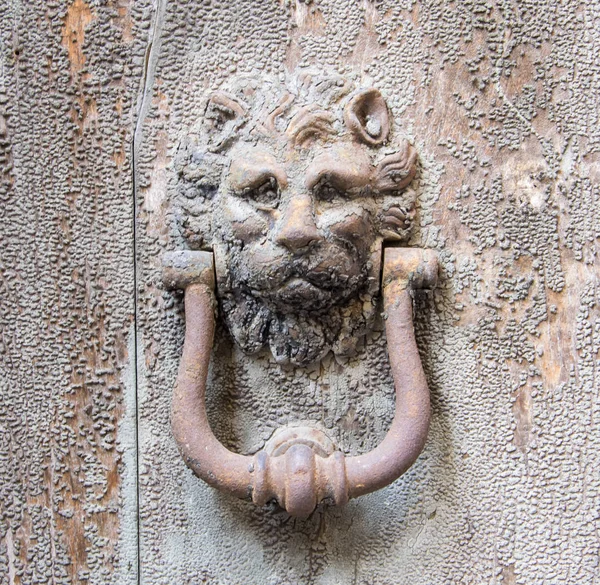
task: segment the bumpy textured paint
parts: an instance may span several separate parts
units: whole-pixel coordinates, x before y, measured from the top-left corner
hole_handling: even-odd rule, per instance
[[[7,0],[0,4],[0,236],[1,240],[0,583],[135,583],[134,519],[125,519],[118,545],[119,511],[131,510],[133,451],[119,464],[118,440],[135,437],[124,413],[133,389],[131,139],[137,168],[138,365],[142,582],[148,584],[389,585],[599,583],[599,355],[600,344],[598,242],[600,234],[599,0],[414,1],[410,0],[227,0],[53,0],[30,2]],[[357,73],[384,92],[397,120],[419,151],[417,228],[411,245],[437,249],[444,268],[437,292],[418,298],[417,336],[432,395],[432,428],[425,452],[407,475],[385,490],[301,521],[222,496],[197,480],[180,459],[169,426],[170,399],[183,339],[182,301],[160,287],[159,257],[174,246],[165,216],[173,189],[172,148],[198,117],[202,95],[231,76],[259,70],[269,74],[312,64]],[[336,439],[349,454],[368,450],[382,438],[393,413],[393,391],[383,338],[376,331],[362,355],[345,365],[329,360],[309,372],[244,357],[221,331],[212,369],[211,420],[221,441],[240,452],[255,452],[279,425],[302,418],[320,420],[325,429],[341,429]]]
[[[144,125],[138,172],[139,240],[141,562],[143,583],[378,584],[599,583],[598,534],[599,503],[598,358],[599,341],[597,248],[599,232],[598,150],[600,146],[598,48],[600,29],[598,2],[330,0],[263,2],[178,0],[164,4],[151,105]],[[197,121],[205,89],[220,87],[230,76],[259,71],[275,75],[300,66],[318,66],[357,73],[384,93],[398,123],[419,152],[417,230],[410,244],[437,249],[444,267],[439,290],[418,300],[416,328],[433,400],[432,430],[424,454],[403,478],[382,491],[349,503],[345,508],[319,510],[307,521],[291,520],[277,509],[259,510],[205,487],[181,462],[169,430],[169,404],[183,337],[181,300],[159,286],[159,256],[164,249],[177,248],[168,231],[168,201],[176,187],[171,161],[179,138]],[[393,392],[384,340],[376,332],[357,359],[341,364],[329,359],[313,370],[280,367],[266,356],[245,358],[223,331],[218,336],[208,394],[214,431],[225,444],[244,453],[259,449],[277,426],[293,420],[317,419],[350,454],[369,450],[382,438],[393,411]]]
[[[144,2],[85,0],[24,2],[7,0],[0,3],[0,583],[4,585],[63,584],[137,584],[135,393],[132,348],[134,308],[133,201],[131,151],[133,117],[143,71],[149,4]]]

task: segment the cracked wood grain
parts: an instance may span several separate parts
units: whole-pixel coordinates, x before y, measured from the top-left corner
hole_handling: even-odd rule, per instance
[[[137,542],[135,402],[135,368],[131,363],[134,306],[132,172],[133,113],[140,84],[150,4],[125,0],[98,2],[84,0],[24,3],[11,0],[0,6],[0,294],[0,551],[0,584],[137,584]]]
[[[598,252],[600,195],[597,59],[600,27],[598,2],[479,2],[322,0],[258,3],[249,1],[9,0],[0,5],[0,565],[0,584],[138,582],[135,433],[136,375],[139,385],[140,582],[150,584],[195,583],[343,584],[598,583],[598,355],[600,339]],[[319,510],[306,521],[293,521],[276,509],[258,510],[220,495],[197,481],[179,459],[169,426],[169,404],[183,337],[182,302],[160,288],[158,258],[172,246],[167,201],[173,195],[172,148],[197,118],[202,94],[236,74],[261,72],[274,76],[306,65],[352,71],[379,88],[419,152],[414,245],[437,249],[443,266],[442,281],[435,295],[417,299],[416,334],[432,395],[432,430],[423,456],[403,480],[338,510]],[[215,434],[229,447],[248,454],[259,449],[278,426],[297,419],[317,419],[351,455],[371,449],[383,436],[393,413],[393,392],[382,331],[376,331],[359,360],[341,364],[329,359],[313,369],[282,369],[264,356],[251,360],[238,351],[222,328],[217,333],[208,404]],[[134,132],[136,138],[136,276],[131,201]],[[137,299],[137,332],[134,325],[134,291]]]

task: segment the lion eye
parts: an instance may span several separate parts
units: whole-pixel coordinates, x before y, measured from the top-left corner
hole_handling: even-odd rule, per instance
[[[322,179],[314,186],[313,190],[317,198],[323,201],[330,202],[336,199],[342,199],[346,198],[346,194],[335,187],[326,179]]]
[[[263,183],[256,187],[248,187],[241,192],[242,197],[255,204],[256,207],[260,209],[272,209],[278,206],[280,196],[280,192],[277,181],[274,177],[270,177]]]

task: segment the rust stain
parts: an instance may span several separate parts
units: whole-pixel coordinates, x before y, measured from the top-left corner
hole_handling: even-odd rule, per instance
[[[98,109],[96,100],[92,98],[81,97],[76,99],[76,104],[70,110],[71,119],[78,128],[79,134],[83,134],[87,130],[93,126],[94,122],[98,122]]]
[[[129,0],[119,0],[117,3],[117,15],[118,13],[117,21],[122,31],[124,41],[129,43],[134,41],[134,37],[132,31],[133,27],[133,23],[130,8]]]
[[[226,449],[211,431],[204,404],[209,364],[215,326],[213,305],[215,281],[214,262],[212,252],[179,251],[163,255],[163,281],[168,288],[185,289],[186,336],[172,403],[172,430],[184,460],[196,475],[212,486],[242,498],[251,494],[253,502],[261,507],[273,499],[292,516],[307,518],[324,499],[341,506],[350,499],[378,490],[394,481],[409,468],[423,449],[429,426],[430,414],[429,392],[413,333],[411,292],[419,288],[432,288],[437,282],[438,266],[437,257],[428,249],[385,248],[382,282],[390,363],[396,391],[396,414],[384,439],[375,450],[360,456],[346,457],[325,434],[311,427],[282,428],[271,437],[263,449],[253,456],[241,455]]]
[[[119,169],[122,167],[126,159],[126,154],[123,144],[120,149],[114,153],[113,153],[112,157],[111,157]]]
[[[311,32],[320,34],[324,34],[326,26],[326,22],[321,11],[317,7],[300,2],[296,2],[296,6],[293,6],[292,13],[293,21],[298,29],[298,32],[303,33]]]
[[[356,44],[351,61],[358,70],[364,70],[381,53],[383,46],[379,43],[376,25],[381,19],[379,14],[375,5],[367,1],[364,5],[364,25],[356,40]]]
[[[83,45],[85,37],[85,28],[93,21],[95,17],[90,8],[83,0],[75,0],[71,5],[68,10],[63,29],[63,46],[68,50],[71,67],[71,72],[74,76],[85,66],[85,56],[83,52]]]
[[[297,1],[295,5],[292,5],[291,18],[290,42],[286,54],[286,68],[290,71],[294,70],[298,65],[302,58],[302,49],[299,40],[306,35],[324,36],[326,33],[327,23],[321,11],[315,6],[307,4]]]
[[[515,446],[524,452],[529,444],[531,436],[531,432],[533,424],[533,399],[529,387],[524,387],[518,392],[514,407],[514,414],[516,422],[515,439]]]

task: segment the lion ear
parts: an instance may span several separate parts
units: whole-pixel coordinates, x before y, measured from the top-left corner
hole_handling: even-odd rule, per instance
[[[244,103],[232,95],[218,91],[210,95],[207,105],[205,117],[209,127],[209,131],[210,149],[214,152],[219,151],[235,138],[236,132],[246,121],[247,107]]]
[[[360,141],[372,146],[377,146],[382,144],[387,140],[390,129],[390,118],[387,105],[381,93],[376,88],[372,88],[362,91],[353,97],[347,105],[344,112],[344,119],[348,128],[355,136]]]

